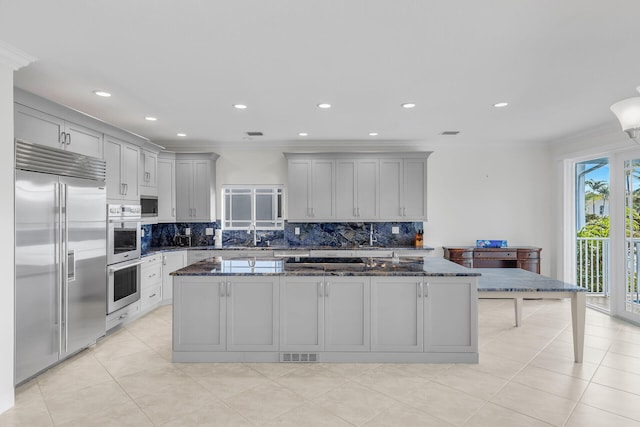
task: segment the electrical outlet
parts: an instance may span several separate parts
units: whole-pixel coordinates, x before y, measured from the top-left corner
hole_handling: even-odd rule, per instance
[[[213,228],[206,228],[205,230],[205,234],[208,236],[210,236],[214,234]]]
[[[399,227],[397,226],[393,226],[392,229],[392,234],[399,234]]]
[[[294,229],[294,233],[295,235],[299,235],[300,233],[300,229],[299,227],[295,227]]]
[[[191,233],[191,232],[190,228],[185,228],[185,235],[190,235]]]

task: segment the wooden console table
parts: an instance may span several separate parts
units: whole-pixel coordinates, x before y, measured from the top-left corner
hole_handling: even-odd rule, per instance
[[[541,248],[525,246],[519,247],[493,248],[481,248],[469,246],[463,247],[444,247],[444,258],[461,265],[470,268],[518,268],[540,274],[540,256]]]

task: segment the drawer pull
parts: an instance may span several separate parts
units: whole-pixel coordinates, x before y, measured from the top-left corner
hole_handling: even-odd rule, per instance
[[[153,294],[149,296],[150,299],[156,296],[156,293]]]

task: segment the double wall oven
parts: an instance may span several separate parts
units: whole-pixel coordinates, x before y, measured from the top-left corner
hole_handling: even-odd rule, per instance
[[[107,272],[107,314],[112,313],[140,299],[140,286],[141,278],[140,267],[142,263],[140,259],[141,253],[141,205],[108,205]]]

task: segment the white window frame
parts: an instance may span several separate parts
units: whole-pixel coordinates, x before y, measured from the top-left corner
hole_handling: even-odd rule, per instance
[[[236,185],[223,185],[221,189],[221,195],[222,199],[221,204],[221,228],[224,230],[249,230],[255,228],[258,230],[284,230],[284,185],[242,185],[238,184]],[[234,190],[238,191],[241,190],[251,195],[251,214],[250,225],[246,226],[233,226],[227,224],[227,215],[226,196],[233,193]],[[265,193],[259,193],[258,190],[272,190],[274,201],[273,206],[274,212],[273,226],[257,225],[256,212],[256,195]],[[279,216],[278,213],[278,196],[280,201]],[[233,224],[233,212],[231,212],[231,224]],[[258,221],[264,223],[265,220]]]

